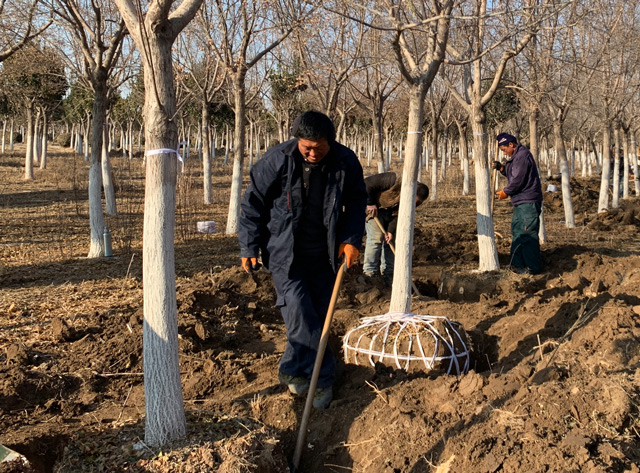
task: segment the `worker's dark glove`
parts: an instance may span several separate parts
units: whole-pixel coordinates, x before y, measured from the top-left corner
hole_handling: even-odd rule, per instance
[[[338,257],[342,257],[344,255],[345,260],[347,264],[347,268],[351,267],[356,261],[359,255],[359,249],[353,245],[346,243],[341,243],[339,247]]]
[[[258,263],[258,262],[256,257],[241,257],[241,265],[245,272],[250,273],[251,273],[260,269],[262,264]]]
[[[499,161],[493,161],[492,164],[492,169],[494,169],[500,172],[502,172],[503,168],[504,168],[503,164]]]

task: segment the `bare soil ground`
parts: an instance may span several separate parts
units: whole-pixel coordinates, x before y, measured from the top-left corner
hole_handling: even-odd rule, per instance
[[[215,206],[202,205],[201,174],[197,159],[191,158],[178,186],[176,265],[180,359],[189,438],[160,450],[144,445],[144,395],[142,371],[142,222],[144,179],[140,157],[130,161],[112,156],[118,199],[118,215],[106,217],[114,242],[113,258],[88,259],[87,163],[66,150],[52,146],[47,169],[35,171],[35,181],[23,182],[23,155],[20,147],[0,158],[0,443],[27,456],[34,471],[286,472],[293,453],[304,400],[293,398],[276,381],[278,360],[284,348],[285,332],[274,298],[270,277],[264,270],[250,276],[239,270],[237,239],[222,233],[202,234],[195,231],[196,221],[215,220],[220,231],[225,227],[231,168],[218,162],[215,169]],[[496,201],[495,219],[502,270],[490,274],[476,272],[478,259],[475,198],[457,196],[461,178],[452,170],[439,192],[440,199],[417,209],[413,278],[422,295],[411,301],[414,314],[445,316],[463,325],[472,344],[471,372],[459,377],[436,370],[406,372],[379,364],[372,367],[341,363],[333,402],[328,410],[312,412],[301,469],[308,472],[640,472],[640,201],[623,199],[619,209],[597,214],[598,179],[577,179],[571,182],[577,227],[566,229],[560,194],[546,194],[544,207],[548,240],[543,246],[545,273],[534,276],[516,274],[509,270],[510,204]],[[341,337],[363,317],[387,313],[391,289],[363,278],[360,267],[348,272],[337,304],[331,344],[339,352]],[[16,465],[4,464],[0,471],[23,471]]]

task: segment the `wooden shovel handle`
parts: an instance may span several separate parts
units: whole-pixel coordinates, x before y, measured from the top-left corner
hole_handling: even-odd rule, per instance
[[[314,366],[299,430],[293,460],[294,472],[297,472],[305,440],[308,423],[321,367],[329,336],[330,328],[336,303],[346,268],[346,258],[339,268],[329,306],[325,320],[318,348]]]

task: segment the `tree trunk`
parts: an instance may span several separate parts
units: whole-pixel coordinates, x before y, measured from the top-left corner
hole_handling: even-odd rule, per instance
[[[396,249],[392,291],[389,312],[411,313],[411,297],[412,265],[415,213],[415,199],[417,188],[417,179],[421,155],[422,137],[422,125],[424,118],[424,102],[427,89],[427,84],[420,82],[416,84],[410,84],[410,94],[407,137],[405,151],[398,218],[397,233],[395,237]]]
[[[91,153],[89,167],[88,197],[89,203],[90,237],[90,246],[88,258],[96,258],[104,255],[104,247],[103,234],[105,226],[105,220],[102,205],[102,169],[101,165],[103,136],[103,128],[105,121],[107,106],[106,75],[103,80],[96,80],[93,85],[94,91],[94,101],[92,111]]]
[[[45,169],[47,164],[48,139],[48,135],[47,131],[48,125],[47,115],[45,111],[43,114],[42,136],[41,143],[41,152],[40,165],[40,169]]]
[[[575,228],[575,222],[570,185],[570,177],[569,168],[566,155],[566,150],[563,138],[563,126],[561,120],[555,120],[553,124],[553,128],[555,140],[555,149],[560,163],[562,192],[565,217],[565,224],[567,228]]]
[[[431,157],[432,166],[431,167],[431,186],[429,198],[432,201],[436,201],[438,197],[438,172],[439,144],[437,128],[434,124],[431,129],[432,133],[431,134],[433,141],[433,149],[434,151]]]
[[[612,204],[612,208],[619,208],[620,186],[620,134],[619,127],[615,125],[614,130],[614,142],[615,148],[613,160],[613,171]]]
[[[83,150],[84,158],[85,162],[89,162],[90,152],[91,152],[90,147],[90,130],[92,130],[92,123],[91,118],[87,112],[87,121],[85,129],[84,127],[84,131],[83,144],[84,142]],[[101,153],[101,148],[97,150],[99,156]]]
[[[3,155],[5,152],[6,132],[7,124],[7,120],[6,117],[3,121],[2,138],[2,140],[1,151]]]
[[[624,129],[621,129],[622,138],[623,160],[622,164],[623,166],[623,170],[622,199],[629,199],[629,164],[630,166],[629,157],[629,149],[628,130]]]
[[[24,180],[31,180],[34,178],[33,167],[33,148],[32,144],[33,136],[33,104],[29,103],[26,108],[26,120],[27,124],[26,137],[26,145],[25,168],[25,173]]]
[[[133,156],[133,122],[131,119],[128,123],[128,159],[131,160]]]
[[[488,148],[485,122],[486,120],[484,112],[478,107],[474,106],[471,118],[473,137],[473,149],[476,192],[477,222],[479,257],[479,271],[491,271],[500,269],[496,243],[493,217],[491,211],[491,195],[489,171],[487,154]]]
[[[630,134],[631,161],[633,169],[634,183],[634,191],[636,197],[640,197],[640,177],[638,174],[638,169],[637,148],[635,134],[632,130]]]
[[[144,326],[143,331],[144,379],[146,410],[145,441],[151,445],[162,445],[173,439],[183,438],[186,434],[186,424],[180,375],[178,353],[177,310],[175,276],[175,250],[174,246],[177,163],[175,151],[149,155],[146,161],[146,176],[143,247]],[[150,35],[147,39],[146,53],[154,59],[144,58],[145,103],[144,108],[146,153],[158,150],[177,149],[176,101],[171,56],[172,40],[162,36]]]
[[[204,200],[204,204],[213,204],[212,183],[212,165],[209,130],[210,113],[209,112],[209,105],[205,100],[202,104],[201,117],[201,137],[203,172]]]
[[[12,151],[14,150],[14,120],[12,117],[11,122],[9,140],[9,150]]]
[[[242,189],[243,167],[244,159],[246,111],[245,84],[245,77],[246,71],[242,70],[234,74],[235,108],[235,133],[233,174],[231,188],[231,192],[226,231],[228,235],[237,233]]]
[[[38,108],[38,110],[35,117],[33,123],[33,132],[32,130],[33,135],[31,141],[33,148],[32,156],[34,165],[39,164],[40,160],[40,141],[38,140],[40,124],[40,118],[41,112]]]
[[[601,183],[600,188],[598,206],[598,212],[602,212],[608,210],[609,199],[608,201],[609,195],[610,171],[610,150],[611,152],[610,122],[605,117],[603,125],[603,143]]]
[[[374,151],[379,163],[381,164],[383,169],[387,170],[385,166],[386,165],[384,147],[383,122],[383,118],[380,111],[375,111],[373,115],[373,133],[374,131],[373,141]]]
[[[104,132],[103,137],[101,159],[102,178],[105,201],[105,214],[112,216],[117,214],[116,202],[114,186],[111,169],[108,145],[109,127],[106,123],[103,127]]]
[[[463,174],[463,184],[462,195],[464,196],[469,195],[470,191],[469,159],[469,153],[467,137],[467,128],[468,126],[466,122],[460,122],[456,122],[459,132],[459,153],[461,161]]]
[[[529,124],[530,148],[529,148],[533,156],[540,176],[539,146],[538,131],[539,117],[540,113],[538,108],[534,108],[534,110],[530,113],[528,118]],[[540,214],[540,224],[538,236],[541,245],[547,242],[546,228],[544,214],[544,205]]]

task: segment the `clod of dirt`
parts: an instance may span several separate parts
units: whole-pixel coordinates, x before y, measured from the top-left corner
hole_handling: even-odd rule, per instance
[[[63,319],[58,317],[59,318],[54,318],[51,322],[51,326],[54,340],[58,342],[68,341],[73,338],[73,329],[69,327],[67,323]]]
[[[13,344],[8,347],[6,351],[7,359],[7,364],[26,365],[31,364],[31,357],[25,345],[21,344]]]

